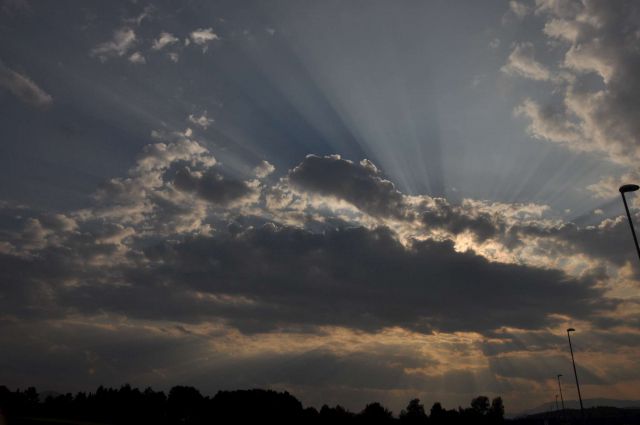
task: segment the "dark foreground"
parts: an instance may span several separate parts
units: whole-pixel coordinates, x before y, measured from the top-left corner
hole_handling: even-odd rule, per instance
[[[289,393],[258,389],[233,391],[220,391],[213,397],[205,397],[194,387],[174,386],[167,395],[148,388],[142,391],[125,385],[118,389],[100,387],[94,392],[62,395],[40,394],[33,388],[22,391],[12,391],[0,385],[0,406],[8,424],[34,425],[63,424],[154,424],[158,425],[189,424],[273,423],[280,424],[389,424],[398,422],[409,424],[467,424],[490,425],[503,423],[504,409],[501,398],[490,399],[483,396],[474,398],[469,407],[447,411],[437,402],[428,410],[416,399],[410,401],[407,407],[397,416],[379,403],[371,403],[358,413],[351,412],[338,405],[334,407],[324,406],[319,410],[312,407],[305,408],[300,401]]]
[[[125,385],[118,389],[100,387],[95,392],[71,394],[40,394],[33,388],[23,391],[12,391],[0,385],[0,425],[10,424],[25,425],[55,425],[154,424],[158,425],[189,424],[271,423],[290,424],[390,424],[395,423],[433,425],[489,425],[498,424],[531,425],[561,425],[574,424],[605,425],[640,425],[640,409],[597,408],[587,409],[586,423],[577,410],[543,413],[505,421],[503,401],[498,397],[490,401],[488,397],[480,396],[473,399],[469,407],[447,410],[436,402],[429,410],[417,399],[413,400],[396,416],[379,403],[368,404],[360,413],[351,412],[338,405],[334,407],[324,406],[319,410],[312,407],[304,408],[301,402],[289,393],[261,390],[220,391],[213,397],[202,396],[194,387],[176,386],[167,394],[148,388],[142,391]]]
[[[640,425],[640,408],[593,407],[585,410],[584,418],[579,410],[572,409],[568,409],[564,412],[560,411],[556,412],[546,412],[515,419],[508,421],[510,424],[519,425],[562,425],[566,424],[589,425]]]

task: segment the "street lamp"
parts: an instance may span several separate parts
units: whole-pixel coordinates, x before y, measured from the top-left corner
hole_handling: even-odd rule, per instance
[[[621,194],[626,212],[629,222],[635,245],[639,258],[640,260],[640,248],[635,231],[632,220],[626,200],[625,193],[630,192],[637,191],[640,187],[640,186],[633,184],[628,184],[620,186],[619,190]]]
[[[564,402],[562,392],[560,377],[564,376],[562,374],[558,374],[557,377],[558,382],[559,390],[562,406],[562,407],[563,413],[565,409]]]
[[[576,383],[581,411],[582,416],[584,417],[584,411],[579,384],[577,373],[572,346],[571,342],[570,333],[571,332],[575,331],[575,329],[573,328],[567,328],[567,333],[569,344],[572,360],[573,367]]]

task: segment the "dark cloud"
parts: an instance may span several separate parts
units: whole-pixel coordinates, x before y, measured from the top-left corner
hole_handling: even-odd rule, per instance
[[[188,167],[184,167],[177,170],[172,181],[176,188],[183,191],[194,193],[201,198],[212,203],[220,205],[226,205],[234,201],[253,193],[254,191],[247,183],[239,180],[225,178],[215,170],[208,170],[203,173],[193,173]]]
[[[11,386],[36,385],[39,390],[70,391],[93,391],[100,385],[119,386],[126,382],[144,387],[149,385],[162,386],[164,390],[178,381],[179,377],[173,374],[168,382],[163,375],[206,347],[206,342],[199,338],[131,326],[125,323],[81,321],[70,320],[62,321],[51,320],[39,322],[4,322],[0,320],[0,342],[4,348],[0,366],[4,371],[3,384]]]
[[[551,355],[544,355],[507,356],[493,357],[489,358],[489,367],[492,372],[501,377],[522,378],[540,382],[544,382],[554,378],[559,372],[568,377],[572,376],[571,359],[569,356]],[[580,382],[587,385],[592,384],[596,385],[605,383],[604,379],[593,372],[583,367],[578,363],[576,367],[580,378]]]
[[[445,229],[453,234],[458,234],[466,231],[474,234],[480,242],[499,235],[503,235],[507,227],[504,219],[496,214],[492,214],[484,211],[465,211],[458,207],[452,205],[443,198],[434,198],[434,205],[428,208],[422,213],[421,218],[427,228],[441,228]]]
[[[545,331],[534,331],[532,332],[523,332],[516,334],[501,332],[491,335],[495,338],[486,340],[481,345],[483,353],[488,356],[494,356],[506,353],[518,352],[522,351],[529,352],[537,352],[556,349],[564,349],[567,344],[567,338]]]
[[[521,244],[532,238],[541,238],[541,246],[546,248],[550,256],[572,253],[583,253],[595,259],[606,260],[620,266],[631,261],[632,267],[636,267],[633,248],[633,243],[629,228],[628,221],[622,217],[612,220],[605,220],[596,226],[579,226],[571,222],[550,226],[537,225],[533,223],[511,227],[506,233],[515,244]],[[635,221],[640,217],[636,216]]]
[[[66,288],[58,293],[62,300],[86,314],[97,311],[113,311],[135,317],[200,321],[207,317],[218,317],[246,332],[261,332],[283,327],[337,325],[373,330],[389,326],[398,326],[425,332],[435,330],[488,332],[502,326],[532,329],[553,324],[552,314],[565,314],[578,318],[594,317],[601,309],[613,307],[615,301],[601,298],[602,291],[595,288],[596,280],[571,278],[559,271],[490,262],[470,252],[457,253],[450,242],[416,242],[409,248],[402,247],[390,230],[356,228],[313,233],[299,229],[268,225],[255,229],[250,228],[234,235],[190,238],[180,242],[165,242],[147,247],[144,252],[149,265],[144,270],[126,269],[119,274],[120,284]],[[193,295],[198,293],[211,294],[210,298]]]
[[[143,387],[151,385],[156,390],[167,390],[174,385],[195,385],[205,394],[213,395],[216,391],[255,388],[280,388],[288,390],[317,407],[326,402],[341,403],[351,409],[358,410],[391,391],[402,392],[402,397],[392,401],[392,408],[404,407],[409,398],[420,391],[436,392],[441,390],[468,393],[487,390],[496,381],[479,387],[477,378],[489,378],[486,372],[456,372],[426,375],[418,371],[411,372],[406,368],[415,367],[430,371],[438,362],[417,350],[395,345],[384,346],[366,345],[364,350],[341,352],[325,348],[269,351],[269,347],[258,353],[233,355],[210,343],[213,338],[227,338],[230,343],[237,344],[232,334],[223,330],[215,335],[190,332],[177,332],[171,327],[137,326],[112,316],[109,321],[52,321],[41,323],[0,324],[0,341],[4,353],[0,365],[5,371],[2,384],[12,387],[22,386],[24,382],[37,386],[39,390],[70,391],[92,391],[99,385],[118,386],[124,382]],[[26,333],[31,338],[21,338]]]
[[[405,207],[402,194],[398,191],[393,183],[385,179],[379,169],[371,162],[365,159],[357,163],[343,159],[338,155],[332,155],[321,157],[314,155],[308,155],[305,160],[288,173],[290,181],[300,189],[326,196],[331,196],[348,202],[365,212],[375,216],[391,216],[399,218],[404,217]]]

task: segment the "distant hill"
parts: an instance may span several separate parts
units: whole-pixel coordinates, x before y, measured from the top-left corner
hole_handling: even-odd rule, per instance
[[[595,398],[591,399],[586,399],[582,401],[585,408],[596,407],[636,408],[640,408],[640,400],[622,400],[602,398]],[[528,410],[523,411],[514,415],[510,415],[510,417],[517,417],[533,415],[545,412],[554,411],[556,408],[555,402],[549,402]],[[564,404],[566,409],[580,409],[579,400],[565,400]]]
[[[640,424],[640,409],[636,408],[624,408],[599,406],[586,408],[583,415],[579,409],[567,409],[564,411],[549,411],[507,420],[508,425],[582,425],[586,424],[593,425],[631,425]]]

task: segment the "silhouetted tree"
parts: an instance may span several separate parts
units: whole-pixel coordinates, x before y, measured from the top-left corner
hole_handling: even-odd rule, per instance
[[[377,402],[375,402],[366,405],[365,409],[358,415],[358,419],[359,419],[361,423],[372,424],[384,424],[392,422],[393,418],[393,413]]]
[[[490,409],[489,410],[489,414],[492,423],[497,424],[504,422],[504,406],[503,401],[501,397],[497,397],[492,400]]]
[[[269,421],[273,422],[286,423],[301,421],[303,414],[303,407],[299,400],[298,400],[287,392],[279,393],[271,390],[267,390],[253,389],[255,390],[223,391],[218,392],[211,402],[211,409],[216,412],[216,417],[222,418],[222,422],[229,421],[228,423],[236,422]]]
[[[203,405],[203,397],[196,388],[188,386],[175,386],[170,390],[167,402],[167,411],[169,419],[172,423],[189,424],[200,423],[201,412]]]
[[[445,419],[445,411],[442,406],[440,402],[435,402],[431,408],[430,411],[430,415],[429,417],[431,421],[434,425],[440,425],[444,423]]]
[[[319,413],[320,417],[320,422],[324,424],[344,424],[351,423],[354,415],[341,406],[337,405],[333,408],[326,405],[323,405]]]
[[[422,424],[427,422],[428,418],[425,411],[424,407],[417,398],[410,401],[405,410],[402,410],[399,417],[401,422],[409,424]]]
[[[376,402],[367,404],[364,410],[356,415],[338,405],[333,408],[323,405],[319,412],[312,407],[304,408],[298,399],[286,392],[259,389],[234,391],[219,391],[213,398],[205,397],[194,387],[174,386],[167,397],[164,392],[156,392],[149,388],[141,391],[126,384],[117,389],[100,387],[93,393],[62,394],[49,396],[43,401],[35,388],[12,391],[0,385],[0,410],[7,418],[8,423],[31,423],[20,418],[28,417],[51,418],[49,422],[80,423],[90,422],[129,425],[147,423],[158,425],[224,424],[231,423],[262,423],[319,425],[390,424],[398,421],[387,408]],[[439,403],[434,403],[428,418],[419,399],[412,399],[398,417],[403,424],[442,425],[498,425],[504,422],[504,406],[501,397],[494,398],[489,405],[488,397],[480,396],[472,399],[470,407],[447,410]],[[600,409],[597,421],[589,425],[621,425],[631,423],[640,423],[640,412],[612,412]],[[530,422],[517,420],[518,424],[539,424],[538,418],[532,418]],[[576,410],[575,419],[581,418]]]
[[[471,400],[471,407],[473,411],[483,416],[487,414],[490,406],[488,397],[484,396],[479,396]]]

